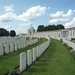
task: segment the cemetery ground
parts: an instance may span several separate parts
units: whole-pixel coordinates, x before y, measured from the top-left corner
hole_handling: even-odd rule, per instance
[[[24,72],[23,71],[22,75],[75,75],[75,61],[73,57],[66,47],[65,46],[61,44],[61,42],[57,40],[51,39],[51,44],[44,54],[28,69]]]
[[[25,52],[30,49],[32,49],[32,48],[37,46],[47,41],[46,39],[42,38],[37,42],[37,43],[27,47],[23,49],[19,50],[15,52],[13,52],[9,54],[2,56],[0,56],[0,75],[3,75],[10,71],[10,70],[15,68],[19,66],[20,59],[19,61],[20,57],[19,58],[20,54],[20,53]]]

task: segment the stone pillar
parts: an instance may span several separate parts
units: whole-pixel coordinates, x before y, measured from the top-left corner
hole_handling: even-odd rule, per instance
[[[26,68],[26,53],[24,52],[20,54],[20,70],[21,72],[25,70]]]

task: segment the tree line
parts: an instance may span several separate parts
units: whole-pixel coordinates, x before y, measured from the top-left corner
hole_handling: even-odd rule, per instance
[[[13,30],[10,31],[10,32],[3,28],[0,28],[0,36],[9,36],[13,37],[16,36],[16,32]]]
[[[54,30],[65,29],[65,28],[62,24],[58,24],[56,25],[50,25],[46,26],[42,25],[39,25],[37,29],[37,32],[44,31],[49,31]]]

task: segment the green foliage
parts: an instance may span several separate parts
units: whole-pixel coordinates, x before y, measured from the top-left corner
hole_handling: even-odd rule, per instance
[[[9,34],[9,31],[5,30],[7,29],[1,28],[0,29],[0,36],[9,36],[10,35],[12,37],[16,36],[16,32],[13,30],[12,29]]]
[[[62,39],[60,39],[60,42],[63,43]]]
[[[0,36],[9,36],[9,31],[5,30],[7,29],[1,28],[0,29]]]
[[[75,38],[71,38],[71,42],[73,40],[75,40]]]
[[[68,47],[68,45],[66,43],[62,44],[66,47]]]
[[[37,29],[37,32],[44,31],[57,30],[66,28],[61,24],[56,24],[58,25],[50,25],[46,26],[42,25],[39,25]]]
[[[72,47],[68,47],[68,50],[72,50]]]
[[[13,30],[10,31],[10,36],[12,37],[16,36],[16,32]]]
[[[44,31],[44,25],[39,25],[37,31]]]
[[[71,41],[75,43],[75,38],[71,38]]]
[[[64,29],[65,27],[61,24],[57,24],[57,29]]]

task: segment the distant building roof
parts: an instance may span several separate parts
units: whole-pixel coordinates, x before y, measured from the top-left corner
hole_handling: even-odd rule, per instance
[[[32,31],[35,32],[35,29],[31,26],[28,30],[28,31]]]

